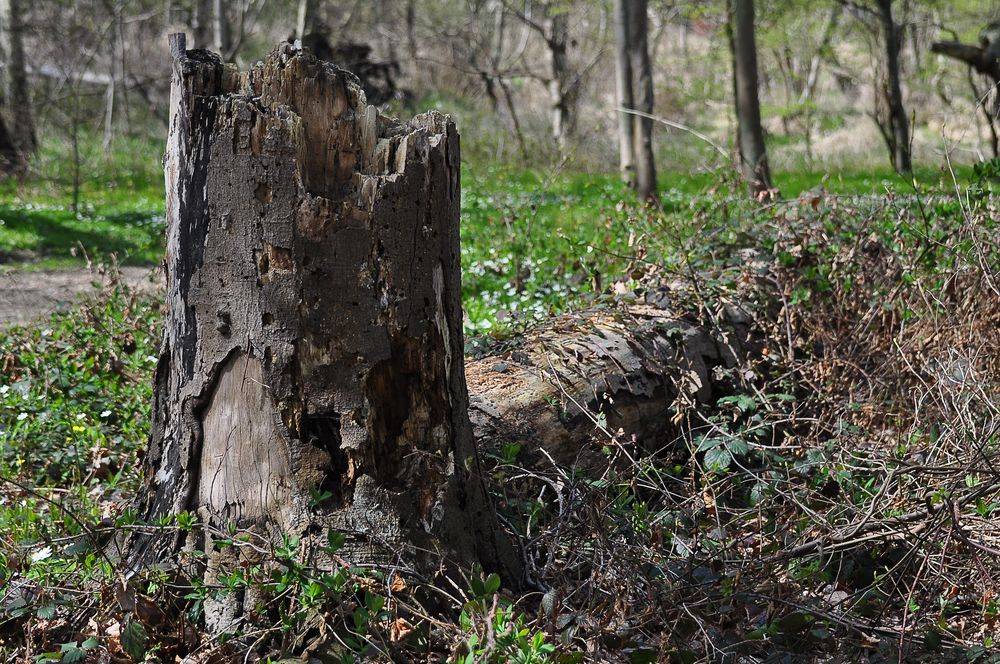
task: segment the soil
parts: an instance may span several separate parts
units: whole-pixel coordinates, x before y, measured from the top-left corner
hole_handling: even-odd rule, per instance
[[[96,269],[85,269],[5,271],[0,273],[0,327],[31,323],[45,318],[55,311],[66,310],[99,292],[109,281],[109,276],[102,270]],[[120,267],[122,280],[132,289],[143,291],[152,291],[162,286],[162,274],[159,268],[147,267]]]

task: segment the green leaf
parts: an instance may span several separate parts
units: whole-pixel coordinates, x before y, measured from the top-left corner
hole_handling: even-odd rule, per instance
[[[495,573],[492,573],[487,576],[484,583],[486,594],[492,595],[499,591],[501,584],[501,579],[499,575]]]
[[[761,502],[768,494],[770,488],[768,484],[764,482],[758,482],[751,488],[750,495],[750,504],[755,506]]]
[[[728,469],[732,461],[732,457],[728,449],[722,446],[710,448],[705,454],[704,461],[705,468],[712,472],[722,472]]]
[[[142,624],[135,620],[130,618],[127,622],[121,632],[120,639],[122,647],[129,656],[136,661],[142,661],[145,657],[147,649],[148,636]]]
[[[55,616],[56,610],[56,605],[51,603],[45,605],[38,608],[36,612],[37,617],[43,619],[51,619]]]
[[[814,621],[814,616],[810,614],[801,612],[793,612],[781,617],[778,621],[778,626],[783,634],[793,634],[801,631]]]
[[[67,664],[71,664],[83,660],[87,655],[86,651],[78,646],[76,641],[63,643],[60,648],[61,657],[59,661]]]
[[[346,535],[343,533],[332,529],[330,529],[327,536],[328,542],[327,552],[331,554],[335,553],[342,548],[346,541]]]
[[[365,596],[365,605],[372,614],[378,614],[382,609],[386,599],[380,595],[371,593],[366,591]]]
[[[733,438],[728,441],[727,449],[728,449],[731,455],[735,456],[748,454],[750,450],[749,445],[744,440],[737,438]]]
[[[712,449],[720,446],[724,447],[726,441],[721,438],[706,437],[701,438],[698,442],[695,449],[696,452],[700,452]]]
[[[743,394],[720,398],[716,403],[721,406],[728,405],[733,405],[742,413],[754,412],[758,406],[757,400],[748,395]]]
[[[486,596],[485,586],[483,580],[477,576],[473,576],[470,580],[470,585],[474,598],[481,598]]]
[[[658,660],[658,654],[656,650],[645,648],[640,648],[633,651],[629,656],[629,664],[655,664]]]

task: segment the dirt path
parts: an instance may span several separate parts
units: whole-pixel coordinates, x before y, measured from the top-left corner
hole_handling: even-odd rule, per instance
[[[98,292],[103,284],[107,283],[107,277],[96,270],[76,269],[65,270],[13,271],[0,273],[0,327],[28,323],[44,318],[55,311],[69,308],[87,296]],[[158,287],[161,282],[157,269],[149,267],[120,267],[123,280],[133,289],[152,290]]]

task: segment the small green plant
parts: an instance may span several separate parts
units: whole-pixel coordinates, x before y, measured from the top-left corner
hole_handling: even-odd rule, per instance
[[[550,661],[556,646],[546,642],[544,632],[531,629],[525,616],[517,612],[509,601],[501,598],[499,594],[502,579],[496,574],[491,574],[483,578],[475,574],[470,581],[472,599],[467,602],[460,615],[459,624],[466,633],[466,655],[459,661],[463,664],[514,662],[518,664],[541,664]]]

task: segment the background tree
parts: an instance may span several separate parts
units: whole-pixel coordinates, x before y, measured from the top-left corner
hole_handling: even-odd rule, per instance
[[[22,0],[1,0],[0,5],[0,60],[3,66],[2,81],[2,99],[0,105],[4,111],[3,124],[0,128],[0,150],[8,172],[22,172],[27,166],[27,162],[37,146],[35,126],[28,80],[24,44],[25,22],[25,7]]]
[[[635,108],[632,89],[632,75],[629,48],[630,41],[629,32],[628,0],[614,0],[615,58],[615,77],[617,101],[619,107],[618,121],[619,168],[624,182],[631,187],[635,187],[634,116],[627,111]]]
[[[868,33],[877,45],[872,47],[874,90],[874,109],[868,113],[874,121],[888,150],[892,167],[899,173],[911,172],[911,137],[907,112],[903,102],[901,78],[901,60],[900,55],[903,45],[903,33],[894,18],[892,0],[873,0],[869,5],[850,0],[838,0]]]
[[[910,147],[910,135],[909,122],[903,100],[900,78],[900,53],[902,42],[902,34],[893,17],[892,5],[894,0],[876,0],[877,8],[885,51],[886,90],[885,95],[888,106],[888,128],[883,131],[892,156],[892,165],[898,173],[909,173],[912,169]]]
[[[540,3],[528,0],[521,7],[506,2],[508,10],[540,36],[545,46],[548,71],[544,76],[549,95],[551,107],[550,113],[552,134],[560,151],[565,151],[569,140],[576,130],[576,104],[579,82],[570,69],[568,49],[570,44],[569,31],[569,14],[572,4],[559,0],[546,0]]]
[[[654,103],[653,74],[648,49],[648,5],[646,0],[615,0],[614,12],[616,43],[616,87],[620,114],[619,131],[620,168],[627,181],[631,180],[630,164],[634,164],[634,186],[643,200],[654,200],[658,197],[652,136]]]
[[[733,65],[733,87],[738,130],[738,153],[741,172],[749,187],[751,195],[756,198],[772,189],[771,179],[761,121],[758,86],[757,55],[755,36],[753,0],[730,0],[730,12],[729,31]]]

